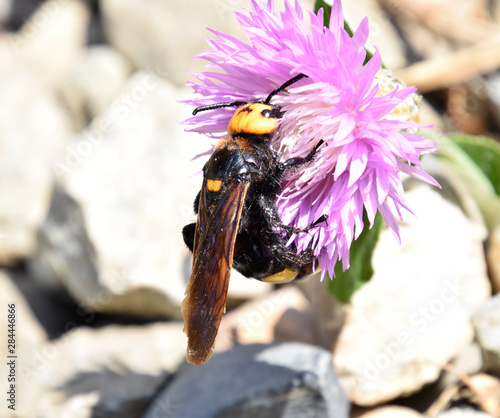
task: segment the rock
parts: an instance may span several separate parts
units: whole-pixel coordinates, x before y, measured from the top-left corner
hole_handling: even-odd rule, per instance
[[[83,327],[72,330],[61,338],[38,347],[30,359],[24,359],[20,373],[26,382],[29,378],[30,386],[25,389],[26,403],[31,409],[29,416],[37,416],[36,411],[43,411],[44,416],[74,416],[76,410],[80,416],[105,417],[140,417],[149,400],[176,371],[178,367],[184,360],[186,339],[182,331],[182,323],[160,323],[144,326],[110,326],[95,330]]]
[[[0,303],[7,311],[7,305],[11,304],[15,304],[16,326],[15,338],[17,342],[17,346],[16,350],[17,354],[24,354],[27,348],[41,344],[47,340],[47,336],[43,328],[33,314],[29,305],[23,295],[19,291],[15,284],[11,274],[4,270],[0,270]],[[2,336],[7,335],[6,321],[3,318],[0,322],[2,329]],[[3,343],[0,348],[3,352],[8,348]],[[22,327],[20,322],[19,322],[22,317]],[[4,317],[8,317],[6,312]]]
[[[25,395],[29,385],[26,381],[21,380],[20,371],[22,366],[31,355],[32,349],[41,345],[47,341],[47,335],[33,314],[26,300],[15,285],[12,276],[5,271],[0,270],[0,305],[4,311],[0,320],[0,330],[2,337],[0,347],[0,353],[2,360],[0,364],[0,373],[2,377],[0,381],[0,389],[5,398],[7,393],[12,390],[10,384],[14,385],[15,412],[6,407],[11,404],[4,400],[4,406],[2,412],[2,417],[10,417],[31,416],[27,414],[23,414],[29,402]],[[8,328],[8,319],[14,320],[13,329]],[[13,331],[13,341],[9,341],[9,334]],[[9,364],[13,360],[13,371]],[[9,309],[15,311],[9,313]],[[10,319],[8,315],[13,315]],[[11,358],[7,356],[16,356]]]
[[[230,309],[243,303],[246,301],[261,297],[263,297],[273,290],[273,286],[268,283],[261,282],[256,280],[247,278],[235,270],[232,270],[231,277],[229,284],[228,291],[227,308]],[[189,278],[188,274],[185,275],[186,283]],[[188,258],[191,262],[191,257]]]
[[[500,3],[498,0],[494,0],[491,5],[491,15],[494,21],[496,22],[500,22]]]
[[[473,322],[476,333],[476,338],[482,350],[485,370],[486,369],[500,374],[500,294],[497,294],[474,313],[473,318]]]
[[[2,27],[9,31],[14,31],[19,29],[22,25],[37,8],[41,3],[37,0],[0,0],[0,14]]]
[[[415,418],[424,417],[421,414],[409,408],[397,406],[384,406],[386,407],[377,408],[371,411],[360,415],[356,415],[356,418]]]
[[[135,318],[119,318],[108,315],[100,315],[87,309],[82,306],[76,306],[68,296],[52,292],[33,279],[24,269],[20,268],[9,272],[13,281],[28,303],[33,313],[47,334],[49,339],[52,340],[59,338],[65,333],[80,326],[90,326],[94,328],[100,327],[114,323],[131,324],[138,325],[146,321]]]
[[[69,142],[71,137],[70,123],[52,93],[37,75],[12,61],[10,66],[0,64],[0,111],[1,117],[0,130],[0,265],[11,265],[29,256],[34,250],[36,239],[36,230],[42,222],[48,209],[53,178],[53,174],[50,165],[55,158]]]
[[[189,365],[167,388],[163,390],[147,411],[144,418],[177,417],[239,417],[246,418],[258,416],[263,418],[280,417],[286,418],[297,417],[323,417],[340,418],[349,416],[349,402],[342,392],[332,367],[331,355],[328,351],[315,347],[299,343],[282,343],[269,345],[254,344],[237,346],[232,350],[213,356],[207,363],[200,367]]]
[[[42,4],[18,33],[0,37],[0,110],[2,117],[0,128],[0,197],[0,264],[11,265],[28,256],[34,251],[35,237],[34,233],[45,216],[48,206],[52,184],[52,174],[50,166],[54,158],[70,140],[71,126],[66,115],[55,98],[53,88],[70,71],[85,42],[86,24],[89,15],[85,3],[74,0],[51,0]]]
[[[495,417],[487,413],[468,408],[454,408],[440,414],[435,417],[438,418],[495,418]]]
[[[311,306],[298,288],[293,285],[287,285],[269,294],[250,301],[224,315],[221,323],[216,341],[215,352],[220,352],[230,349],[236,344],[269,343],[276,341],[298,341],[311,344],[318,344],[318,325],[311,314],[312,310]]]
[[[0,25],[2,28],[9,27],[10,25],[13,10],[13,1],[11,0],[0,0]]]
[[[476,341],[473,341],[459,353],[457,357],[452,360],[450,369],[444,371],[439,381],[439,385],[444,388],[459,381],[461,376],[466,375],[473,375],[483,369],[483,359],[480,346]]]
[[[484,229],[470,223],[460,210],[427,186],[420,186],[407,193],[407,204],[418,217],[407,219],[401,226],[402,246],[398,245],[387,229],[382,232],[373,258],[374,274],[371,280],[355,294],[335,350],[334,360],[341,383],[349,398],[357,404],[366,406],[373,405],[419,390],[422,386],[437,379],[443,365],[458,354],[472,341],[473,333],[470,318],[471,313],[489,297],[490,291],[482,246],[485,235]]]
[[[479,78],[481,85],[476,93],[480,98],[488,98],[489,109],[488,109],[495,119],[500,115],[500,89],[498,85],[500,81],[500,74],[497,70],[490,73]],[[500,11],[500,2],[496,2],[498,11]],[[478,101],[478,98],[474,99]]]
[[[39,233],[39,250],[30,263],[32,275],[51,289],[65,288],[76,301],[87,308],[101,312],[147,316],[180,316],[180,306],[184,293],[184,271],[187,267],[185,260],[188,252],[182,241],[181,230],[185,211],[177,202],[189,202],[196,194],[196,179],[187,179],[198,170],[189,161],[196,153],[196,143],[189,140],[189,134],[184,134],[178,122],[186,118],[189,111],[175,101],[181,97],[175,89],[152,73],[141,72],[133,75],[110,106],[85,129],[57,160],[53,167],[58,176],[58,184],[54,191],[49,214]]]
[[[82,53],[68,77],[59,88],[60,94],[73,116],[74,124],[79,130],[83,129],[91,119],[98,116],[107,108],[123,87],[131,71],[131,65],[123,56],[111,47],[104,45],[96,45],[88,48]]]
[[[201,52],[206,47],[204,29],[216,22],[217,29],[226,31],[229,26],[234,32],[236,26],[233,18],[228,12],[225,20],[217,16],[217,8],[214,3],[200,1],[195,3],[173,2],[167,2],[160,0],[149,1],[148,7],[144,7],[141,1],[129,1],[125,4],[118,0],[103,0],[101,4],[105,32],[111,44],[128,58],[137,68],[146,69],[159,69],[165,77],[180,85],[185,84],[187,77],[187,70],[201,71],[203,63],[193,64],[193,57]],[[196,9],[196,13],[191,12]]]
[[[17,33],[8,35],[14,60],[20,62],[36,72],[41,77],[51,85],[57,85],[73,68],[82,50],[86,43],[87,27],[89,21],[90,13],[88,5],[84,2],[76,0],[49,0],[42,4]]]
[[[500,417],[500,380],[495,377],[482,373],[472,375],[462,374],[460,370],[456,370],[452,367],[447,367],[450,371],[455,373],[460,376],[460,380],[444,389],[430,407],[426,410],[426,414],[432,417],[440,415],[451,406],[464,405],[473,406],[478,409],[490,414],[495,417]],[[463,413],[465,410],[453,409],[458,414]]]
[[[468,387],[472,392],[471,400],[478,405],[479,408],[495,417],[500,417],[500,380],[496,377],[485,374],[476,374],[466,381]]]
[[[311,308],[308,313],[313,316],[314,330],[316,340],[315,344],[331,351],[335,345],[344,323],[345,317],[345,313],[344,306],[333,297],[328,288],[328,284],[326,280],[320,281],[320,275],[319,273],[297,282],[297,286],[303,293],[309,302]]]
[[[489,238],[486,252],[491,281],[494,293],[500,293],[500,226],[497,226],[490,234]]]
[[[104,0],[100,3],[103,16],[104,29],[111,44],[128,58],[138,68],[157,71],[178,85],[182,85],[187,81],[188,75],[187,71],[200,72],[205,64],[204,60],[196,60],[192,58],[208,48],[205,38],[208,34],[212,39],[216,36],[206,31],[207,27],[238,36],[242,40],[247,39],[237,25],[233,12],[242,11],[243,7],[250,7],[250,1],[246,0],[237,3],[225,1],[206,2],[202,0],[187,2],[177,2],[158,0],[149,0],[146,8],[140,0],[130,0],[125,3],[119,0]],[[307,0],[305,8],[313,11],[313,1]]]

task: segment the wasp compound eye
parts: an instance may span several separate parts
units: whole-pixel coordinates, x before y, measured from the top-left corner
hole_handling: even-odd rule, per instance
[[[274,105],[272,109],[264,109],[261,113],[262,116],[266,118],[269,118],[280,119],[284,116],[284,112],[282,112],[280,107]]]

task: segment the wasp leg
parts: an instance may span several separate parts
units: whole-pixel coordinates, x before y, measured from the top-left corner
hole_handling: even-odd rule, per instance
[[[184,227],[182,231],[183,237],[185,243],[188,247],[191,252],[193,252],[194,244],[194,240],[196,227],[196,223],[192,223],[185,226]]]
[[[313,228],[317,226],[319,224],[324,222],[327,223],[328,217],[328,215],[327,214],[323,214],[323,215],[307,227],[303,229],[303,232],[307,232],[308,230]]]
[[[285,231],[290,234],[298,234],[307,232],[316,226],[320,223],[324,222],[328,219],[328,215],[324,214],[310,225],[304,228],[297,228],[289,226],[283,223],[278,213],[274,202],[271,204],[268,199],[263,196],[259,196],[257,202],[261,210],[261,212],[264,217],[269,225],[273,225],[277,226]]]
[[[197,193],[197,195],[194,202],[194,206],[193,204],[195,214],[198,214],[198,211],[200,199],[201,191]]]
[[[321,140],[318,143],[308,155],[304,157],[291,158],[282,163],[278,164],[278,171],[282,174],[288,169],[293,168],[297,168],[311,161],[314,156],[319,148],[325,141]]]
[[[196,228],[196,223],[185,225],[182,231],[183,238],[185,243],[188,247],[191,252],[193,252],[194,244],[194,240]],[[194,202],[194,206],[193,204],[195,214],[198,214],[198,210],[199,206],[201,191],[197,194],[197,195]]]
[[[288,263],[292,265],[296,266],[296,268],[303,266],[303,265],[311,263],[313,254],[312,250],[308,249],[298,254],[295,249],[290,247],[286,247],[278,254],[282,262],[285,261],[288,265]]]

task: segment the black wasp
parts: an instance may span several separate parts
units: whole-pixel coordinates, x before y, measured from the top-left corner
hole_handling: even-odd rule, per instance
[[[269,104],[273,97],[306,76],[300,73],[269,94],[264,102],[240,102],[220,103],[196,108],[192,113],[225,107],[238,107],[229,123],[227,131],[229,135],[220,141],[203,169],[204,178],[201,190],[195,200],[194,209],[198,216],[197,222],[187,225],[183,229],[184,241],[193,253],[192,273],[186,289],[186,297],[182,305],[182,312],[185,323],[184,330],[188,337],[187,361],[199,365],[210,358],[224,310],[231,268],[235,268],[245,276],[272,283],[281,283],[301,278],[310,273],[312,266],[312,250],[298,254],[294,245],[286,246],[287,242],[293,233],[304,233],[313,226],[327,219],[324,215],[308,228],[299,230],[282,223],[276,208],[276,198],[282,188],[282,181],[288,170],[297,169],[310,161],[323,142],[319,142],[310,153],[302,158],[294,158],[281,162],[278,155],[269,145],[271,139],[284,115],[279,106]]]

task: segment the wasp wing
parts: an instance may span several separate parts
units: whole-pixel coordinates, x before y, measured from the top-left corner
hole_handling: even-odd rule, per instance
[[[210,358],[221,319],[225,309],[225,304],[233,258],[234,247],[249,183],[233,182],[229,184],[225,193],[213,206],[208,207],[206,182],[205,178],[201,194],[194,243],[192,273],[186,289],[186,296],[182,304],[182,314],[185,322],[184,331],[188,338],[187,360],[193,364],[200,365]]]

